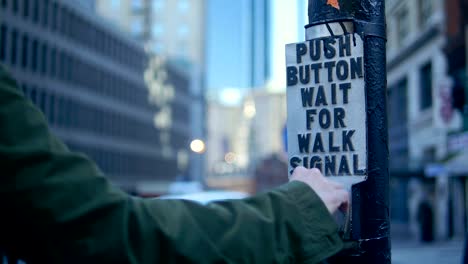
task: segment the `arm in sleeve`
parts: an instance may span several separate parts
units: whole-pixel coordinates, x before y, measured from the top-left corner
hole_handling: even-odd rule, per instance
[[[342,250],[343,244],[338,234],[338,228],[322,201],[308,186],[299,182],[292,182],[262,195],[244,200],[219,202],[204,206],[188,201],[145,199],[131,197],[111,185],[94,163],[82,155],[69,151],[66,146],[50,133],[43,116],[32,104],[24,98],[12,79],[0,68],[0,194],[0,247],[30,263],[130,263],[134,264],[153,263],[286,263],[294,262],[316,263]]]

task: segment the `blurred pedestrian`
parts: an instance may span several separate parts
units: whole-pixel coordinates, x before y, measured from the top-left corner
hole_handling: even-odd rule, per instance
[[[418,218],[420,225],[420,230],[421,240],[424,242],[431,242],[434,240],[433,229],[433,214],[432,207],[430,203],[427,199],[424,199],[420,204],[418,210]]]
[[[145,199],[133,197],[112,186],[93,162],[83,155],[72,152],[57,138],[51,134],[43,116],[31,102],[25,99],[21,91],[4,70],[0,67],[0,181],[0,212],[9,212],[0,218],[0,247],[9,255],[18,256],[29,264],[42,263],[227,263],[318,263],[343,249],[344,244],[338,233],[338,228],[331,214],[348,203],[348,194],[341,185],[328,180],[316,169],[297,168],[287,184],[258,196],[243,200],[218,202],[204,206],[188,201]]]

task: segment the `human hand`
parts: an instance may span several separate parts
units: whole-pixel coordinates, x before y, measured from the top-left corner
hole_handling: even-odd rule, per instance
[[[311,169],[307,169],[303,167],[296,167],[289,181],[298,181],[306,183],[310,187],[311,187],[324,203],[331,214],[335,213],[339,209],[343,210],[343,211],[347,209],[349,202],[349,194],[341,184],[335,182],[330,180],[323,176],[319,170],[315,168]]]

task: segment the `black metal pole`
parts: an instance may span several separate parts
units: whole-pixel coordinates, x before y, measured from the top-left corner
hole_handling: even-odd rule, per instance
[[[357,17],[383,28],[381,36],[367,36],[364,43],[365,55],[365,76],[367,99],[368,144],[368,180],[362,184],[360,189],[362,208],[367,208],[361,211],[361,237],[362,263],[391,263],[389,189],[389,180],[388,161],[389,157],[388,144],[386,70],[386,60],[384,0],[362,1],[362,6],[358,10]]]
[[[353,217],[360,217],[353,220],[357,233],[352,236],[358,239],[359,245],[358,250],[349,255],[339,257],[339,263],[345,263],[380,264],[391,263],[389,191],[388,150],[387,106],[386,83],[386,57],[385,0],[309,0],[309,24],[306,28],[325,23],[348,21],[352,21],[354,25],[354,33],[360,35],[364,41],[365,86],[367,109],[367,180],[353,188],[353,207],[361,210],[353,212]]]

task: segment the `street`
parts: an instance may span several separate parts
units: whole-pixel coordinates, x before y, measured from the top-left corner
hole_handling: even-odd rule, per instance
[[[464,243],[462,240],[458,240],[425,244],[413,241],[395,240],[392,245],[392,264],[413,264],[417,263],[430,264],[462,264],[463,249]]]

